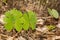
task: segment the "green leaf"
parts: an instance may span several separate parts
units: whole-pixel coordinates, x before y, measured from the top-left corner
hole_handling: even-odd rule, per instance
[[[49,28],[48,29],[48,30],[52,30],[56,28],[55,25],[49,25],[45,27]]]
[[[5,3],[6,3],[7,0],[1,0]]]
[[[23,22],[24,20],[23,28],[24,30],[28,30],[29,28],[29,19],[27,13],[24,13],[23,18],[24,18]]]
[[[51,16],[52,16],[52,15],[51,11],[53,11],[49,8],[48,7],[48,11]]]
[[[5,12],[5,18],[4,16],[5,25],[4,25],[6,30],[11,31],[13,28],[13,18],[12,20],[13,16],[10,14],[9,10],[8,12]]]
[[[32,11],[28,11],[29,20],[30,22],[29,21],[30,24],[30,28],[31,26],[32,30],[34,30],[36,26],[36,20],[37,22],[36,14]]]
[[[18,18],[22,17],[22,12],[18,10],[16,10],[15,8],[10,11],[12,15],[16,18],[17,18],[20,17]]]
[[[54,17],[57,19],[59,17],[59,13],[54,9],[53,8],[51,12],[53,16]]]
[[[20,18],[21,19],[16,19],[15,22],[15,26],[14,27],[19,33],[22,29],[22,19]]]
[[[11,31],[13,28],[13,24],[11,23],[7,23],[4,25],[6,30]]]
[[[57,19],[59,17],[59,13],[54,9],[50,10],[52,9],[48,8],[48,11],[50,15]]]
[[[14,19],[14,27],[19,33],[22,29],[22,24],[21,26],[22,19],[21,21],[22,13],[22,12],[15,9],[14,9],[12,10],[11,11],[12,15],[13,13]]]

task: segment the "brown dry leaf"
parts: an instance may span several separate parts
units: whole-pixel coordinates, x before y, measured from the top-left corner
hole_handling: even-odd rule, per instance
[[[44,20],[42,19],[38,19],[37,22],[37,24],[43,25],[44,24]]]
[[[0,18],[0,23],[4,24],[3,17],[4,19],[5,15],[1,15]]]
[[[8,37],[7,40],[13,40],[14,37]]]
[[[51,39],[54,40],[60,40],[60,36],[55,36]]]
[[[29,40],[33,40],[30,36],[29,39]]]
[[[48,37],[47,40],[52,40],[52,37]]]
[[[0,40],[3,40],[1,38],[1,34],[0,36]]]
[[[41,32],[46,33],[48,31],[47,27],[43,26],[45,27],[40,28],[36,28],[36,30]]]
[[[55,26],[59,28],[60,28],[60,23]]]
[[[27,40],[21,36],[17,38],[20,40]]]
[[[14,40],[20,40],[18,38],[14,38]]]

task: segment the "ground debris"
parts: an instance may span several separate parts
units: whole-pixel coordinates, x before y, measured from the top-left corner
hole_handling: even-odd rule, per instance
[[[47,9],[48,8],[50,8],[53,9],[51,8],[56,9],[60,14],[60,0],[7,0],[5,5],[4,1],[3,3],[2,0],[0,0],[0,40],[60,40],[60,16],[59,19],[56,19],[49,15]],[[3,19],[5,15],[4,14],[5,11],[12,9],[13,8],[15,8],[23,12],[29,10],[31,10],[37,13],[36,16],[37,14],[37,24],[36,22],[37,25],[35,30],[33,30],[29,29],[28,31],[22,30],[22,31],[18,33],[18,32],[15,31],[15,28],[13,31],[9,32],[6,31],[4,27],[4,24]],[[49,24],[56,25],[56,30],[55,28],[53,32],[53,30],[51,31],[50,31],[44,26],[47,25],[51,25]],[[15,34],[17,33],[17,35]]]

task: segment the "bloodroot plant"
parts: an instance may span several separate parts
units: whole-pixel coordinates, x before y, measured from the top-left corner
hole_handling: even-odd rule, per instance
[[[59,18],[59,14],[57,10],[48,8],[48,11],[50,15],[56,19]]]

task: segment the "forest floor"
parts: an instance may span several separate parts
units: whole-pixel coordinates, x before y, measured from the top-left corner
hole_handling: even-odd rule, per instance
[[[54,0],[56,1],[52,0],[45,0],[47,1],[41,0],[7,0],[5,4],[3,0],[0,0],[0,40],[60,40],[60,15],[58,19],[56,19],[52,17],[48,14],[47,8],[56,9],[60,14],[60,0]],[[4,28],[3,20],[2,20],[4,16],[4,12],[13,8],[14,8],[15,8],[22,11],[23,12],[27,10],[31,10],[35,12],[36,12],[37,16],[37,21],[36,25],[37,25],[36,29],[34,30],[29,29],[28,31],[23,30],[20,32],[15,31],[17,30],[12,30],[11,32],[7,32]],[[56,26],[55,29],[51,30],[48,30],[45,26],[48,25],[55,25]]]

